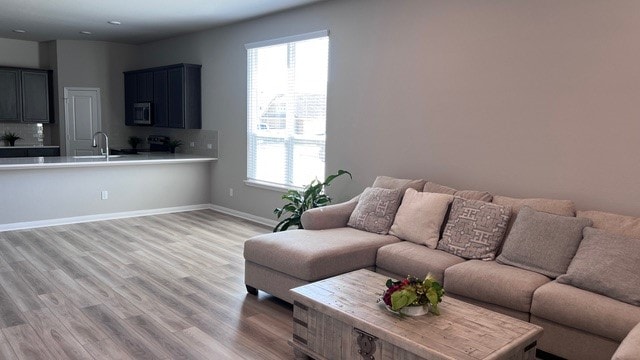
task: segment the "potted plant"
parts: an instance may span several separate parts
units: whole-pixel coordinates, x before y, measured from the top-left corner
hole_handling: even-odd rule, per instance
[[[176,149],[177,148],[183,145],[181,140],[172,140],[167,143],[168,147],[169,145],[170,153],[175,153]]]
[[[132,153],[137,153],[137,147],[141,142],[142,144],[142,139],[136,136],[130,136],[128,139],[128,143],[131,147],[132,151],[133,149]]]
[[[439,315],[438,304],[441,302],[444,295],[444,290],[441,284],[435,280],[435,278],[429,274],[423,281],[419,279],[411,276],[399,281],[388,279],[386,283],[387,288],[379,301],[383,301],[388,310],[399,313],[403,315],[414,316],[423,315],[430,311],[435,315]]]
[[[331,198],[325,192],[325,187],[328,187],[333,180],[338,177],[345,174],[352,178],[352,174],[344,170],[339,170],[336,174],[328,176],[323,183],[316,178],[301,190],[288,190],[281,198],[288,202],[280,208],[273,209],[278,219],[284,214],[290,213],[288,217],[279,222],[273,230],[275,232],[284,231],[293,226],[297,226],[298,229],[302,229],[301,217],[303,212],[309,209],[324,206],[331,203]]]
[[[18,140],[23,139],[16,134],[16,133],[4,131],[4,136],[3,134],[0,138],[0,140],[2,140],[7,144],[10,146],[15,146],[15,142]]]

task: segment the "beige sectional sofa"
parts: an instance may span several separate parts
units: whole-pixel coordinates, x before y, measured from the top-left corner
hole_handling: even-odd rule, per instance
[[[411,275],[421,277],[431,274],[444,284],[447,295],[542,326],[545,332],[537,345],[540,350],[569,359],[610,359],[614,353],[616,359],[640,359],[640,307],[603,295],[570,285],[560,277],[544,275],[525,266],[506,265],[507,258],[493,262],[493,256],[480,260],[469,259],[391,235],[368,232],[347,226],[360,200],[356,197],[348,202],[310,210],[303,214],[302,221],[305,229],[256,236],[245,243],[245,282],[250,293],[257,294],[258,288],[291,303],[290,288],[361,268],[367,268],[395,278]],[[518,199],[476,191],[461,191],[422,180],[409,180],[378,177],[372,188],[398,189],[403,195],[408,188],[431,193],[449,194],[458,199],[489,202],[511,210],[510,219],[504,231],[504,241],[510,241],[522,227],[521,223],[525,216],[521,214],[520,223],[515,224],[519,213],[546,216],[558,216],[559,221],[579,222],[612,234],[640,239],[640,219],[595,211],[576,211],[573,201],[548,199]],[[449,212],[445,217],[438,239],[442,238]],[[589,256],[580,247],[579,254]],[[572,262],[567,271],[575,270]],[[548,255],[554,257],[558,250]],[[568,252],[573,256],[575,249]]]

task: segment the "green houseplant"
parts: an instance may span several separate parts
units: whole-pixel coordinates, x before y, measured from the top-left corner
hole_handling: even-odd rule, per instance
[[[172,140],[167,143],[168,147],[169,145],[170,153],[175,153],[176,149],[177,148],[181,146],[183,144],[181,140]]]
[[[302,229],[301,217],[303,212],[310,209],[327,205],[331,203],[331,199],[324,191],[334,179],[345,174],[352,178],[351,172],[340,170],[335,174],[331,175],[326,178],[324,182],[320,182],[317,178],[301,190],[288,190],[281,198],[287,202],[282,207],[274,209],[274,213],[278,219],[285,214],[290,214],[286,218],[279,222],[274,228],[273,232],[284,231],[293,226],[297,226],[297,228]]]
[[[15,146],[15,141],[22,139],[23,138],[19,137],[16,133],[11,132],[7,132],[5,131],[3,135],[0,138],[0,139],[10,146]]]
[[[134,151],[135,150],[136,150],[138,145],[142,142],[142,139],[140,137],[134,136],[130,136],[128,139],[128,143]]]

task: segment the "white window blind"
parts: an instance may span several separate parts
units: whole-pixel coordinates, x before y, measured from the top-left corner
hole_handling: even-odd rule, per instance
[[[328,65],[328,49],[329,41],[326,30],[262,43],[247,44],[248,89],[247,120],[247,181],[255,183],[288,187],[302,187],[315,178],[324,179],[325,165],[326,104]]]

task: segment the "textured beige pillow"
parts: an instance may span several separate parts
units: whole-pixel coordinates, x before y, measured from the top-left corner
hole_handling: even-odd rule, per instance
[[[459,190],[432,182],[427,182],[424,187],[422,191],[428,192],[448,194],[470,200],[478,200],[482,201],[491,202],[493,197],[491,193],[485,191],[465,190]]]
[[[576,216],[587,218],[593,220],[593,228],[604,230],[608,232],[629,237],[640,238],[640,218],[598,211],[578,211]]]
[[[443,222],[449,206],[453,199],[453,195],[419,192],[414,189],[408,188],[405,193],[401,204],[398,210],[393,224],[389,233],[401,239],[424,245],[430,248],[435,249],[438,243],[441,226]]]
[[[493,260],[503,240],[511,213],[511,208],[478,200],[466,200],[458,197],[454,199],[450,214],[442,239],[436,248],[467,259]]]
[[[509,265],[540,273],[551,278],[555,278],[565,273],[582,239],[583,228],[591,226],[592,221],[588,219],[556,215],[537,211],[526,206],[521,208],[512,229],[505,241],[502,252],[496,260],[500,263]]]
[[[604,295],[640,307],[640,240],[610,233],[589,227],[584,229],[584,237],[565,275],[558,277],[557,282],[567,284],[586,290]]]
[[[393,222],[400,203],[401,195],[401,189],[393,189],[373,188],[367,187],[360,196],[355,209],[351,214],[347,225],[353,228],[379,234],[386,235]]]

